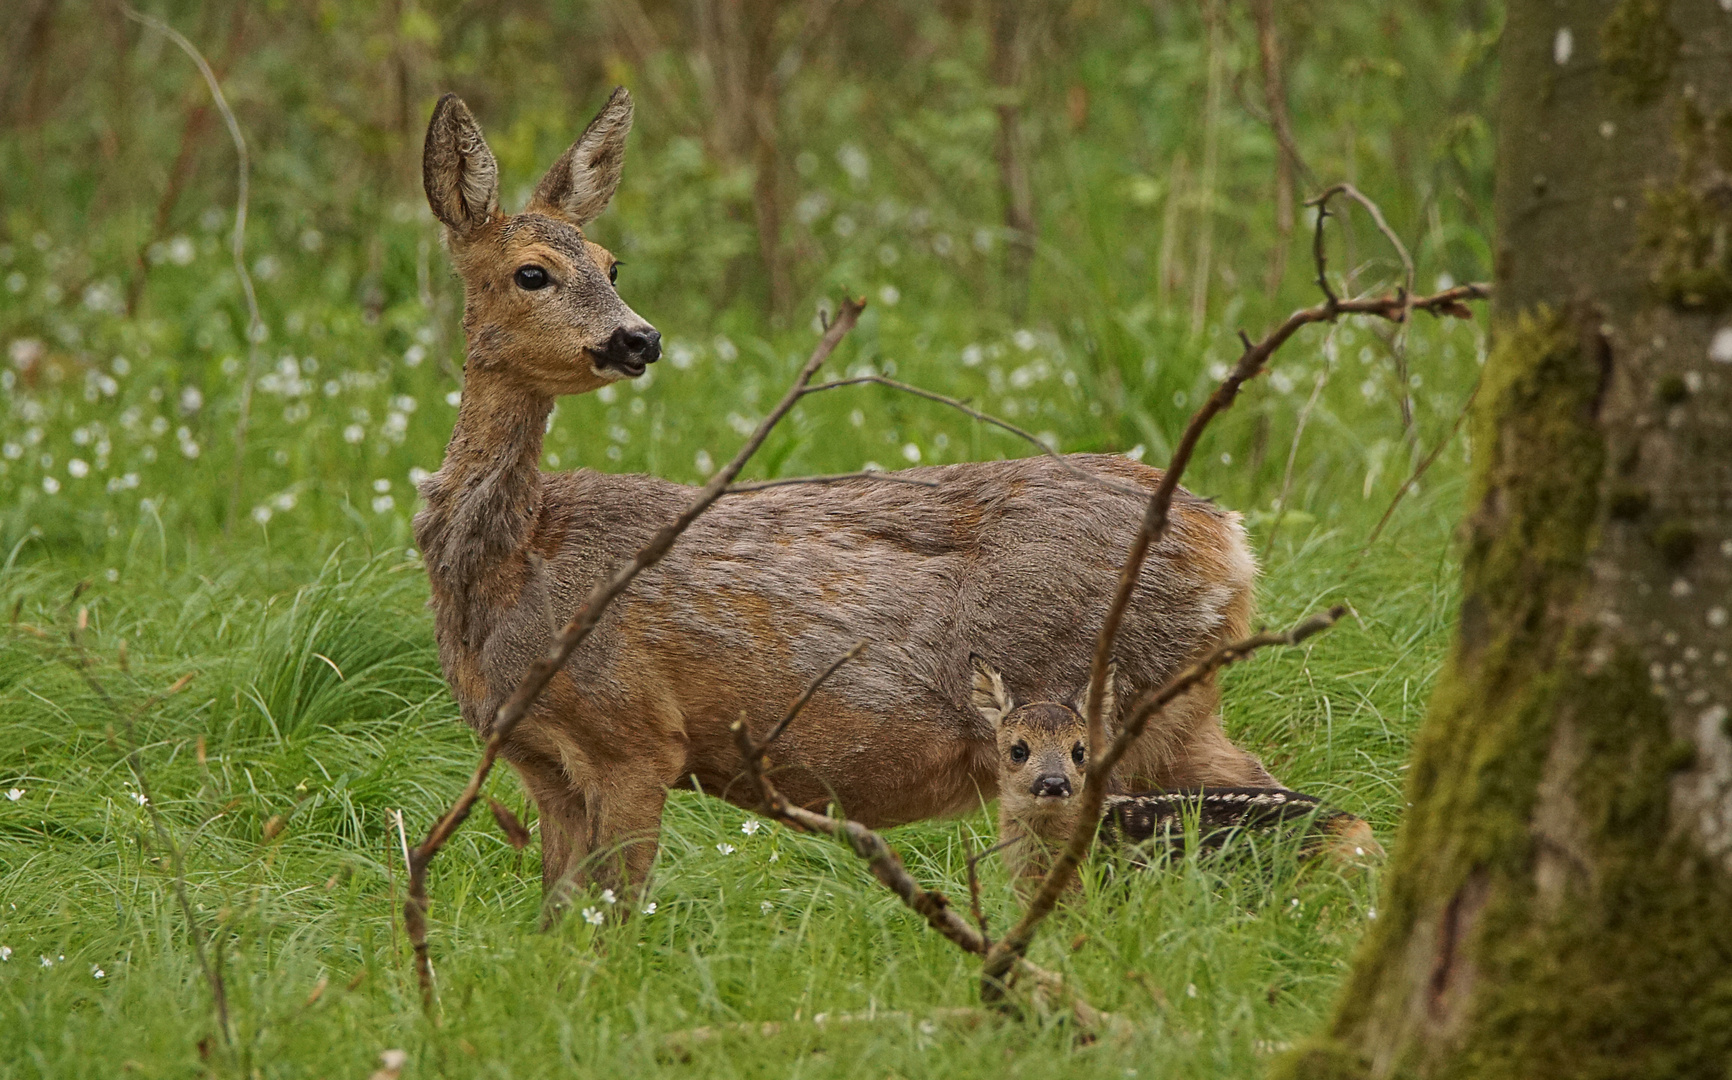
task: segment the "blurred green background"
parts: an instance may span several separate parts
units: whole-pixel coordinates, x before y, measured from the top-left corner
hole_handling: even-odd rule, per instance
[[[461,297],[419,187],[421,134],[439,93],[462,94],[488,133],[511,212],[619,83],[638,103],[621,192],[589,234],[619,254],[621,294],[666,335],[666,356],[645,378],[558,405],[543,464],[699,480],[734,452],[810,350],[819,313],[846,291],[871,303],[830,372],[876,371],[969,400],[1067,450],[1117,450],[1160,465],[1186,419],[1251,335],[1316,297],[1307,195],[1346,180],[1376,199],[1414,257],[1420,290],[1488,277],[1495,3],[729,0],[567,3],[141,3],[204,51],[232,106],[252,163],[244,251],[263,322],[256,341],[231,255],[237,153],[196,67],[172,42],[105,1],[15,0],[0,15],[0,604],[0,1001],[0,1075],[364,1074],[387,1045],[411,1049],[411,1073],[524,1075],[603,1066],[720,1075],[1117,1075],[1239,1075],[1316,1021],[1374,898],[1375,875],[1201,864],[1093,891],[1036,952],[1139,1026],[1135,1039],[1081,1048],[1062,1031],[1010,1025],[934,1036],[921,1011],[974,1001],[968,968],[824,841],[739,831],[748,815],[692,796],[672,801],[651,918],[536,936],[537,871],[477,820],[439,861],[431,888],[446,1026],[424,1024],[392,913],[401,871],[394,810],[413,838],[461,785],[474,751],[439,677],[409,525],[419,471],[437,468],[462,382]],[[1484,359],[1484,324],[1420,319],[1409,330],[1353,322],[1302,331],[1211,431],[1186,485],[1245,512],[1266,566],[1263,611],[1279,623],[1346,596],[1360,615],[1301,654],[1264,659],[1227,679],[1228,726],[1288,781],[1368,816],[1385,836],[1400,819],[1402,763],[1453,614],[1452,530],[1467,445],[1451,441],[1368,553],[1364,543],[1416,463],[1451,434]],[[1022,456],[1030,447],[938,405],[864,386],[806,399],[749,467],[759,477]],[[144,705],[137,726],[161,809],[188,850],[189,882],[235,985],[239,1050],[212,1050],[209,1005],[115,732]],[[878,1007],[910,1012],[906,1023],[829,1036],[723,1039],[684,1056],[666,1050],[669,1031]],[[1394,289],[1404,271],[1366,216],[1343,208],[1327,237],[1332,281],[1343,294]],[[988,817],[901,829],[892,838],[929,879],[957,892],[966,847],[990,842]],[[64,642],[80,607],[89,609],[84,658]],[[491,790],[532,820],[513,777]],[[160,704],[150,696],[190,670],[190,687]],[[1000,875],[988,891],[1001,918],[1012,904]],[[74,672],[86,660],[114,705]]]

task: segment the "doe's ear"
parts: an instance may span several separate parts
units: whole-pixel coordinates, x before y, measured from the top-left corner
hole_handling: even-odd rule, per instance
[[[580,137],[551,168],[538,185],[530,201],[529,210],[565,217],[580,226],[594,219],[606,208],[620,182],[626,139],[633,120],[633,102],[624,86],[615,89],[605,104]]]
[[[454,94],[447,93],[435,105],[425,141],[423,167],[424,188],[433,214],[458,237],[467,236],[498,213],[498,167],[479,125],[464,103]]]
[[[971,653],[970,660],[972,671],[971,701],[976,710],[997,729],[1005,716],[1015,708],[1016,704],[1007,690],[1001,673],[982,657]]]
[[[1103,680],[1101,714],[1103,723],[1110,733],[1116,718],[1116,660],[1109,660]],[[1075,698],[1073,704],[1075,711],[1086,721],[1089,690],[1086,686]]]

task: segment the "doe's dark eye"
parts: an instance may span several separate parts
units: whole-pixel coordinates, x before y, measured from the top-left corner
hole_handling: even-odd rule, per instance
[[[1010,758],[1013,763],[1020,764],[1026,761],[1029,756],[1029,749],[1025,743],[1018,742],[1010,749]]]
[[[1086,754],[1083,744],[1079,742],[1073,746],[1071,754],[1072,759],[1074,763],[1080,766],[1084,763]]]
[[[619,269],[619,263],[615,263],[609,267],[608,274],[610,283],[616,283]]]
[[[551,284],[550,279],[545,269],[537,265],[525,265],[515,272],[514,279],[517,285],[524,290],[532,291],[541,289]]]

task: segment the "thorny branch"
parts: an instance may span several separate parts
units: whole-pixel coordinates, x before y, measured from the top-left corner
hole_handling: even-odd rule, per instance
[[[481,758],[467,786],[452,807],[433,824],[424,840],[410,851],[410,878],[403,914],[405,927],[414,949],[417,975],[425,1007],[431,1015],[434,991],[426,933],[427,896],[425,884],[427,866],[469,814],[506,740],[557,672],[594,629],[607,607],[645,570],[659,563],[683,532],[725,494],[745,464],[764,442],[773,427],[796,405],[813,376],[856,323],[866,304],[846,298],[792,385],[729,463],[716,472],[675,520],[657,531],[632,560],[595,586],[571,620],[556,635],[545,655],[532,664],[512,694],[496,711]]]
[[[1035,930],[1056,905],[1088,851],[1098,827],[1111,772],[1145,730],[1149,721],[1160,714],[1168,705],[1213,676],[1221,668],[1249,657],[1260,648],[1277,645],[1295,645],[1335,624],[1350,609],[1343,604],[1307,619],[1284,633],[1262,633],[1217,648],[1159,688],[1144,694],[1133,703],[1130,716],[1105,751],[1092,755],[1087,771],[1077,828],[1017,924],[993,948],[983,969],[983,988],[993,986],[1032,942]]]
[[[258,371],[259,349],[264,337],[264,328],[253,283],[244,257],[244,240],[248,209],[250,168],[247,147],[237,120],[222,91],[219,79],[202,54],[192,42],[168,24],[152,16],[141,13],[123,3],[120,8],[127,17],[170,38],[197,66],[209,89],[216,107],[223,117],[237,154],[237,186],[235,219],[231,239],[232,262],[242,287],[248,310],[248,360],[239,403],[239,413],[236,424],[236,456],[224,531],[232,531],[238,512],[251,403]]]

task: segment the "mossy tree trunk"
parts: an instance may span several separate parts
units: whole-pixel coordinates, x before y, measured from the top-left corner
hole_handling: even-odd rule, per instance
[[[1732,591],[1732,15],[1711,0],[1511,0],[1502,51],[1494,345],[1474,425],[1474,460],[1458,635],[1415,749],[1408,816],[1395,846],[1382,903],[1324,1036],[1279,1063],[1277,1074],[1298,1077],[1729,1077],[1732,1065]]]

